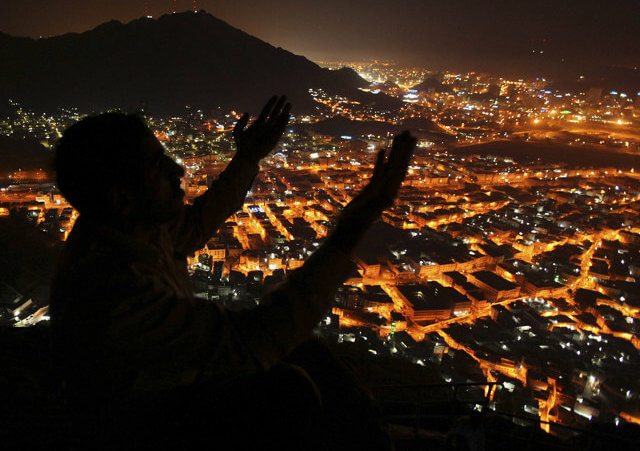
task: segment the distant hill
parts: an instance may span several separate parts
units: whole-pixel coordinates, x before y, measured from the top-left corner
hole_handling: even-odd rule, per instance
[[[438,141],[449,141],[451,138],[448,134],[429,119],[419,118],[409,118],[398,124],[393,124],[385,122],[369,121],[359,121],[353,120],[343,117],[335,117],[311,124],[298,124],[293,127],[297,132],[312,132],[318,134],[337,137],[344,136],[349,136],[357,138],[369,135],[385,137],[389,134],[393,136],[405,130],[410,130],[413,135],[420,139],[432,139]]]
[[[411,89],[415,89],[414,90],[427,92],[431,90],[438,92],[448,92],[449,88],[444,86],[441,82],[434,78],[427,78],[422,82]]]
[[[351,136],[355,138],[368,135],[386,137],[387,133],[393,133],[397,126],[385,122],[369,121],[357,121],[342,117],[335,117],[311,124],[298,124],[293,127],[296,131],[300,132],[309,131],[318,134],[337,137],[342,136]]]
[[[593,146],[576,146],[551,142],[498,141],[449,149],[449,153],[460,155],[489,155],[501,157],[509,157],[516,161],[521,163],[538,162],[543,161],[547,164],[563,164],[573,168],[591,167],[598,168],[611,167],[628,170],[640,168],[640,155],[621,152],[620,149],[610,149]]]
[[[18,139],[8,136],[0,135],[0,178],[6,174],[19,170],[33,170],[42,169],[49,172],[51,166],[51,153],[35,139]]]
[[[273,94],[287,94],[294,105],[294,112],[314,112],[317,106],[308,93],[308,88],[324,88],[327,92],[348,96],[366,104],[375,104],[383,108],[400,107],[400,101],[382,94],[375,95],[357,90],[369,84],[350,69],[332,71],[321,68],[309,60],[255,38],[205,12],[196,13],[188,12],[163,16],[157,19],[141,18],[127,24],[111,21],[81,34],[73,33],[45,39],[20,38],[0,34],[0,101],[12,98],[33,109],[52,111],[59,107],[76,107],[85,113],[117,107],[134,110],[144,106],[151,114],[168,115],[184,111],[185,104],[207,112],[219,106],[225,109],[255,111]]]

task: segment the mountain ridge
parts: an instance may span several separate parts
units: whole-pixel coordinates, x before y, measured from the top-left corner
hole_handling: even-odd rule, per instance
[[[374,104],[390,109],[399,107],[401,102],[388,96],[365,93],[357,89],[369,84],[350,69],[332,71],[321,68],[306,58],[260,40],[205,12],[187,12],[162,16],[157,19],[143,17],[124,24],[115,20],[104,23],[88,31],[40,39],[8,37],[0,40],[0,60],[6,61],[5,69],[0,69],[0,100],[12,99],[36,110],[50,111],[62,107],[76,107],[84,113],[114,108],[136,110],[142,107],[151,114],[170,115],[183,111],[186,105],[208,112],[217,108],[255,111],[270,95],[286,93],[294,105],[294,113],[317,111],[318,104],[312,100],[308,92],[309,88],[321,88],[335,94],[346,95],[365,104]]]

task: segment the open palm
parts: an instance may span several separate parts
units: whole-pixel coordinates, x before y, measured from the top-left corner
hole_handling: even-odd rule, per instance
[[[277,143],[282,136],[289,119],[289,115],[291,104],[285,103],[286,97],[282,96],[278,99],[275,95],[267,103],[259,116],[252,124],[247,127],[250,117],[247,112],[237,121],[233,131],[233,135],[239,156],[251,159],[257,162],[269,154],[275,147]]]
[[[369,183],[357,196],[352,199],[339,216],[333,239],[346,251],[352,251],[359,240],[373,222],[378,219],[384,210],[393,204],[405,176],[416,144],[416,139],[406,131],[394,138],[392,148],[388,153],[383,149],[378,152],[373,174]]]

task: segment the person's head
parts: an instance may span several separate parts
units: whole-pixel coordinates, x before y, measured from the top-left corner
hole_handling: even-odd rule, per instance
[[[183,169],[164,153],[164,148],[139,116],[116,113],[105,113],[95,116],[87,117],[66,129],[55,150],[54,162],[59,189],[69,202],[83,215],[105,220],[125,219],[130,222],[161,222],[178,213],[183,204],[184,193],[180,188],[180,180],[184,173]]]

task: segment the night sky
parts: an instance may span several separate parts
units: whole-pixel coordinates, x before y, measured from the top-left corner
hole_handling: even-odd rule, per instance
[[[314,59],[392,59],[403,62],[487,69],[522,64],[523,58],[535,55],[556,62],[562,59],[579,62],[640,66],[640,0],[579,1],[569,0],[536,0],[532,1],[474,0],[281,0],[270,2],[262,0],[227,1],[219,0],[197,0],[197,6],[241,29],[270,43]],[[145,14],[145,2],[149,14],[155,17],[172,11],[174,0],[0,0],[0,31],[15,36],[46,36],[85,31],[111,19],[127,22]],[[193,9],[193,0],[175,0],[176,11]]]

